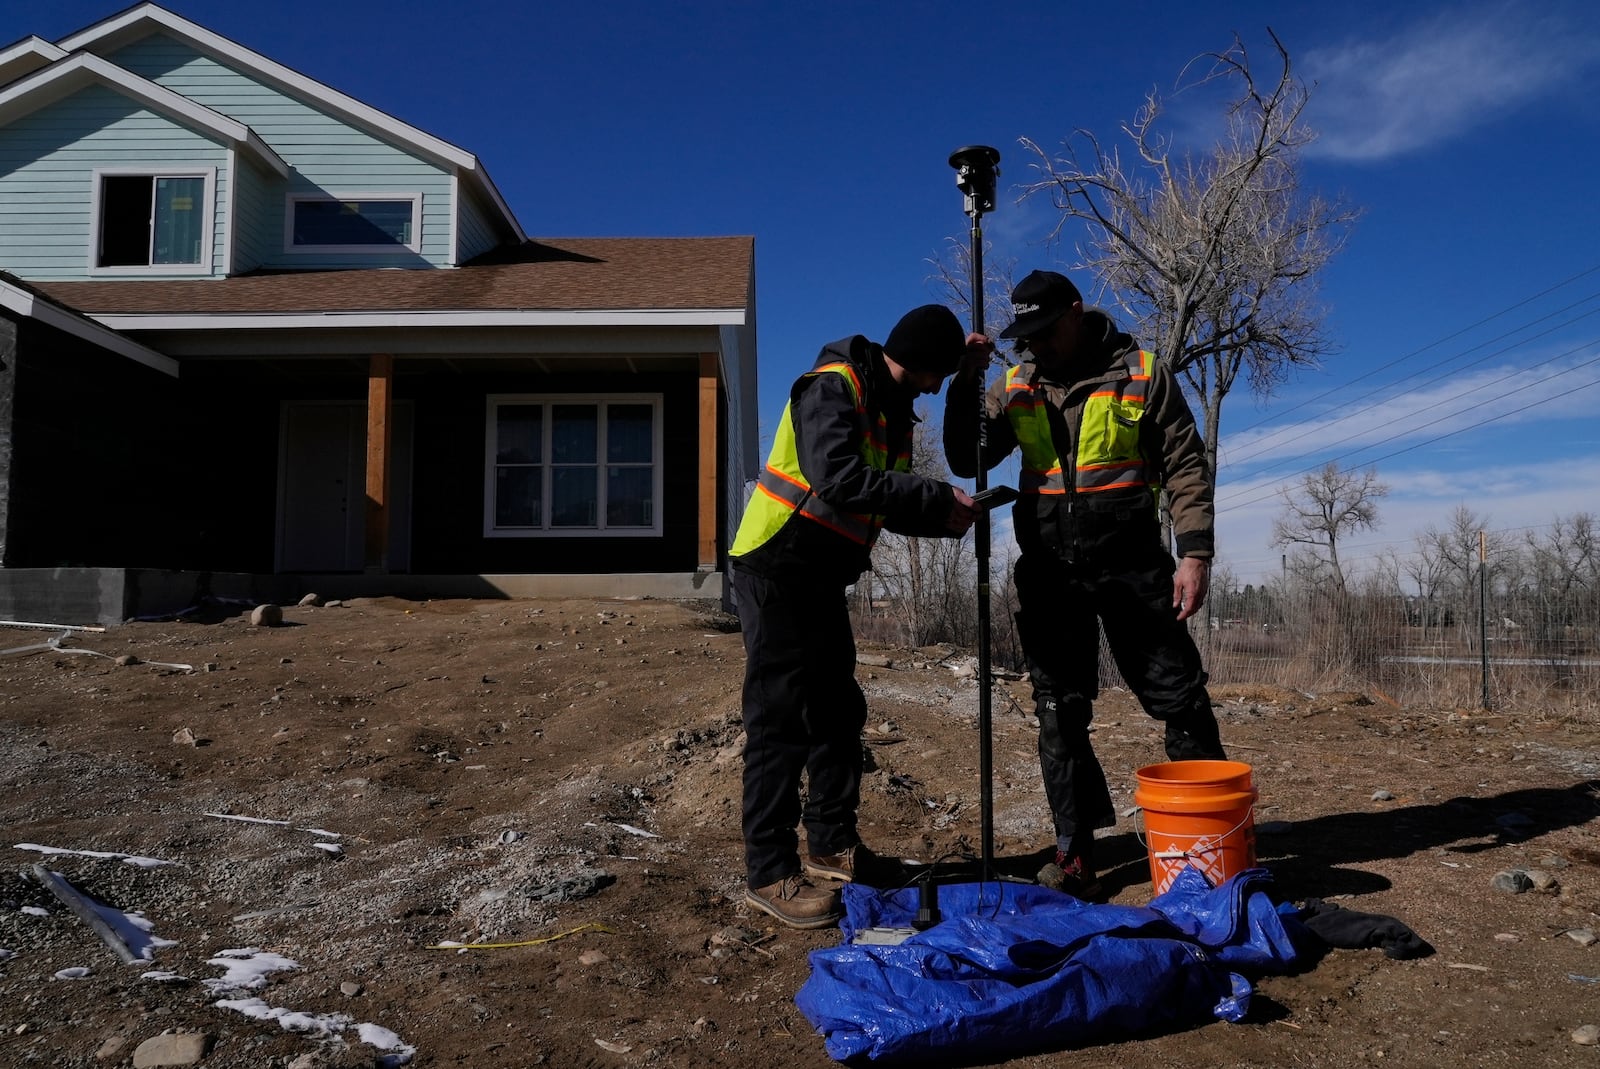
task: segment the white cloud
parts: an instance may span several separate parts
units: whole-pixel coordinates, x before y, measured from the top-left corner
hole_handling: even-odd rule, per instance
[[[1224,437],[1220,460],[1221,474],[1228,484],[1223,504],[1260,496],[1255,491],[1239,489],[1270,473],[1273,481],[1338,458],[1342,466],[1362,466],[1448,435],[1457,435],[1487,426],[1499,430],[1535,421],[1543,427],[1564,420],[1582,420],[1592,430],[1595,407],[1600,398],[1600,350],[1591,342],[1527,362],[1424,377],[1405,386],[1404,381],[1369,388],[1349,399],[1328,400],[1315,412],[1292,423],[1253,429]],[[1447,440],[1430,448],[1441,452],[1454,445]]]
[[[1502,464],[1455,471],[1426,467],[1381,470],[1380,476],[1391,492],[1379,504],[1380,527],[1351,536],[1340,555],[1360,571],[1387,550],[1403,558],[1414,552],[1416,535],[1428,527],[1446,527],[1456,507],[1466,505],[1494,532],[1539,527],[1580,512],[1596,513],[1600,495],[1600,456],[1565,457],[1557,464],[1542,456],[1525,465]],[[1242,582],[1258,583],[1279,573],[1281,550],[1270,545],[1271,520],[1283,507],[1270,479],[1242,485],[1252,503],[1236,508],[1219,507],[1218,538],[1220,560]],[[1223,493],[1230,494],[1240,488],[1227,485]]]
[[[1480,122],[1506,115],[1560,87],[1593,63],[1598,52],[1596,34],[1556,15],[1534,11],[1533,5],[1513,4],[1452,9],[1392,36],[1308,51],[1300,65],[1306,79],[1316,85],[1308,117],[1322,135],[1307,154],[1350,160],[1379,160],[1414,152],[1462,134]]]

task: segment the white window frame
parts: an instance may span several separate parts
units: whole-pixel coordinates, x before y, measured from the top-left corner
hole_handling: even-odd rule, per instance
[[[501,394],[486,396],[484,511],[484,536],[490,538],[604,538],[659,537],[663,534],[664,501],[664,395],[660,394]],[[495,523],[495,476],[497,465],[497,410],[500,405],[546,405],[546,417],[542,422],[542,467],[545,473],[541,511],[545,527],[497,527]],[[650,404],[652,411],[652,527],[605,527],[606,501],[605,458],[606,406]],[[549,527],[552,454],[549,441],[554,428],[548,412],[551,405],[595,405],[600,409],[597,432],[599,437],[596,465],[596,503],[597,527]]]
[[[215,201],[216,167],[212,165],[179,166],[156,164],[93,168],[90,213],[92,231],[88,251],[88,273],[97,276],[131,276],[158,274],[207,275],[214,274],[216,238]],[[201,178],[205,179],[202,231],[204,236],[200,263],[195,264],[160,264],[99,266],[104,220],[102,214],[102,191],[105,177],[149,176],[152,180],[163,178]]]
[[[393,255],[420,254],[422,246],[423,208],[423,193],[419,191],[355,191],[351,192],[292,192],[287,194],[285,200],[283,242],[285,254],[306,254],[310,255],[359,253],[366,255]],[[412,209],[412,240],[409,244],[299,245],[294,244],[295,205],[305,202],[341,202],[345,201],[379,201],[410,202]]]

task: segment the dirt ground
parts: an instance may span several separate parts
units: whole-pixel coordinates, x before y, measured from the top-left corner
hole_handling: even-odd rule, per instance
[[[793,933],[743,905],[739,826],[741,638],[712,606],[661,601],[373,601],[284,609],[283,627],[251,627],[246,610],[75,635],[61,644],[105,657],[48,650],[0,655],[0,811],[9,863],[0,876],[0,1066],[131,1066],[138,1044],[164,1032],[205,1034],[205,1067],[449,1066],[749,1066],[757,1058],[800,1067],[834,1064],[794,1004],[812,950],[837,943],[837,931]],[[1376,950],[1335,950],[1302,974],[1262,980],[1248,1021],[1014,1059],[1007,1066],[1595,1066],[1600,1049],[1574,1041],[1574,1030],[1600,1022],[1600,945],[1584,945],[1585,929],[1600,928],[1600,720],[1395,706],[1361,695],[1292,693],[1264,682],[1213,692],[1231,755],[1254,766],[1260,858],[1289,900],[1319,897],[1404,920],[1438,949],[1430,958],[1395,962]],[[979,841],[978,694],[971,661],[939,650],[862,649],[859,676],[870,701],[862,833],[879,851],[926,860]],[[1025,866],[1050,841],[1024,682],[998,679],[993,705],[996,855]],[[1113,901],[1142,905],[1152,886],[1131,810],[1135,768],[1161,759],[1157,729],[1123,692],[1101,700],[1095,738],[1124,816],[1100,844]],[[30,874],[41,863],[102,904],[142,916],[163,944],[129,966]],[[219,988],[228,952],[257,967],[277,954],[297,966],[252,974],[255,989]],[[1490,886],[1497,872],[1540,869],[1547,889],[1513,893]],[[0,628],[0,649],[44,642],[51,634]],[[460,952],[448,943],[524,944]]]

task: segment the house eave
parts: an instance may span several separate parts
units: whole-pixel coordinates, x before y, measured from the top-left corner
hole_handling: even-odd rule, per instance
[[[29,36],[0,50],[0,86],[4,86],[36,71],[66,56],[67,52],[37,36]]]
[[[0,307],[59,330],[175,378],[179,376],[179,365],[176,360],[119,334],[115,329],[66,309],[29,291],[0,279]]]
[[[99,84],[123,94],[187,126],[200,130],[228,145],[242,147],[284,179],[289,175],[289,165],[248,126],[90,53],[74,54],[0,89],[0,127],[91,84]]]
[[[706,309],[605,310],[377,311],[296,313],[219,313],[197,314],[146,313],[84,313],[96,322],[117,331],[183,331],[414,328],[507,327],[600,327],[604,326],[665,327],[743,325],[747,319],[745,308],[712,308]]]
[[[109,50],[154,31],[153,27],[184,39],[196,47],[285,90],[419,153],[439,165],[470,176],[484,191],[519,241],[527,240],[522,227],[476,155],[417,128],[310,77],[281,64],[155,4],[144,3],[120,13],[56,42],[58,48],[69,51],[96,48]]]

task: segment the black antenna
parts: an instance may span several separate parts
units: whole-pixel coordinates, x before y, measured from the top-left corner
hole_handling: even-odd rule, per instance
[[[990,525],[987,510],[980,510],[976,523],[975,542],[977,569],[978,623],[979,747],[980,801],[982,879],[992,878],[994,867],[991,662],[990,577]],[[957,185],[964,197],[964,210],[971,222],[971,313],[973,333],[984,334],[984,288],[982,214],[993,210],[1000,155],[995,148],[973,144],[954,151],[948,161],[957,171]],[[981,492],[988,486],[984,457],[986,444],[985,383],[980,376],[978,395],[978,453],[974,491]]]

